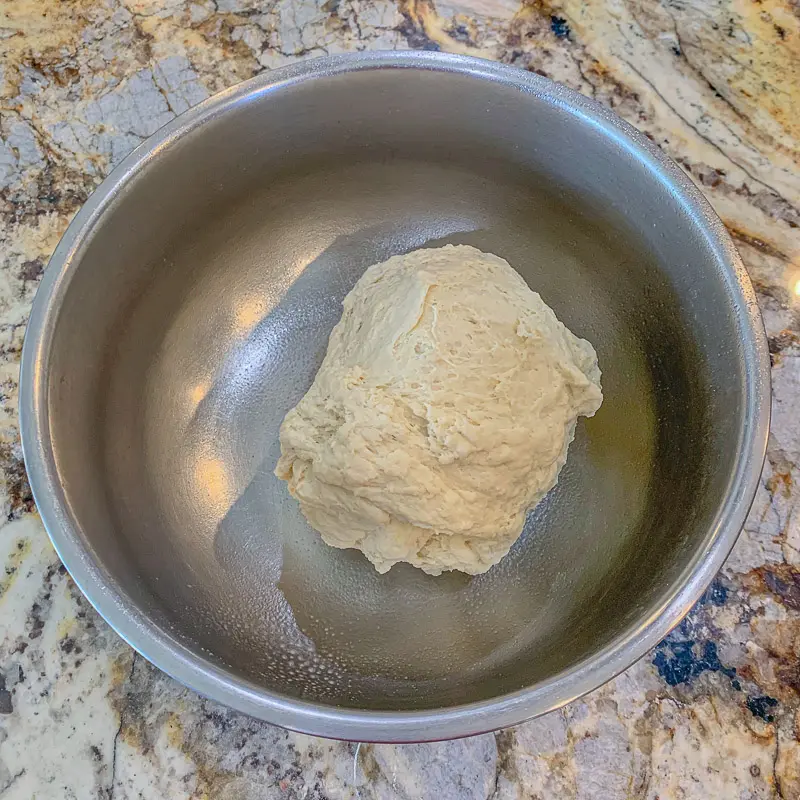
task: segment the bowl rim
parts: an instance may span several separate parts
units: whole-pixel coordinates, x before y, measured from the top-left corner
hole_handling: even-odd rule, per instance
[[[292,730],[330,738],[376,742],[418,742],[463,737],[511,726],[558,708],[611,680],[650,651],[689,611],[719,570],[737,539],[754,498],[765,458],[770,416],[770,365],[766,336],[752,285],[731,239],[719,217],[685,173],[650,140],[610,110],[564,86],[522,69],[467,56],[421,51],[372,51],[297,62],[262,74],[215,95],[177,117],[143,142],[110,173],[78,212],[53,253],[34,300],[26,332],[21,362],[19,410],[23,453],[33,495],[42,520],[57,553],[84,595],[111,627],[142,656],[186,686],[233,709]],[[415,711],[357,710],[308,702],[274,692],[228,672],[195,653],[145,615],[93,554],[71,509],[59,479],[50,432],[47,374],[49,357],[61,300],[92,233],[125,185],[172,143],[238,105],[315,78],[378,69],[413,69],[452,73],[516,88],[568,113],[579,124],[588,124],[633,154],[659,177],[665,191],[677,196],[694,223],[704,234],[733,296],[745,370],[745,413],[739,443],[740,458],[714,522],[687,566],[638,621],[589,657],[539,683],[498,697],[446,708]]]

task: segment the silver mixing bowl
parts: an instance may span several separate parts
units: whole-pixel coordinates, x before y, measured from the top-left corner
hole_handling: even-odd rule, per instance
[[[92,196],[59,244],[35,301],[24,349],[21,406],[24,453],[39,511],[64,564],[98,611],[140,653],[183,683],[236,709],[290,728],[330,737],[384,741],[431,740],[496,729],[548,711],[601,684],[642,656],[681,619],[717,571],[735,541],[756,489],[768,432],[768,356],[753,291],[723,225],[681,171],[642,136],[601,106],[536,75],[478,60],[428,53],[337,56],[270,72],[207,101],[162,129],[122,163]],[[532,514],[521,539],[499,565],[475,579],[456,572],[433,578],[403,564],[380,577],[359,553],[324,546],[272,472],[278,455],[278,425],[311,383],[344,296],[367,266],[399,252],[446,243],[467,243],[507,258],[571,329],[595,344],[603,372],[604,404],[596,417],[580,424],[559,484]]]

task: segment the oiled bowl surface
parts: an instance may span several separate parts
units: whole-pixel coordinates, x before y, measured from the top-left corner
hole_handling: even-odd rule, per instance
[[[545,80],[470,60],[418,55],[335,59],[247,85],[182,119],[112,177],[61,245],[32,322],[34,343],[25,344],[30,386],[24,425],[34,488],[52,537],[79,583],[115,626],[156,663],[194,687],[258,716],[323,735],[377,739],[435,738],[497,727],[556,706],[628,665],[684,614],[732,544],[752,495],[766,433],[763,338],[746,279],[718,222],[674,169],[612,117]],[[283,483],[274,477],[280,422],[310,385],[345,296],[366,267],[395,254],[447,243],[470,244],[508,259],[573,332],[590,340],[598,352],[605,401],[594,419],[581,421],[558,485],[535,511],[510,555],[484,575],[431,577],[403,564],[379,576],[359,552],[332,549],[307,525]]]

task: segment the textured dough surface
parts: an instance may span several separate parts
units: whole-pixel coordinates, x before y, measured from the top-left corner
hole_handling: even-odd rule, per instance
[[[596,354],[590,343],[573,335],[505,260],[469,246],[418,250],[370,267],[343,301],[343,316],[331,333],[326,356],[307,394],[286,416],[280,430],[281,457],[274,472],[287,483],[309,523],[334,547],[360,549],[380,573],[403,560],[433,575],[453,569],[472,574],[484,572],[504,556],[521,533],[527,512],[555,485],[580,415],[592,416],[603,402]]]

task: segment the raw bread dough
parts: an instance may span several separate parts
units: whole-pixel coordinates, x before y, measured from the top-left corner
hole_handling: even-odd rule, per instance
[[[280,431],[281,455],[275,473],[286,481],[309,523],[334,547],[360,549],[381,574],[401,560],[434,575],[454,569],[473,574],[484,572],[501,559],[521,533],[526,513],[555,485],[580,415],[592,416],[603,402],[596,354],[590,343],[573,335],[505,260],[469,246],[418,250],[370,267],[343,301],[343,316],[331,333],[326,356],[307,395],[285,417]]]

